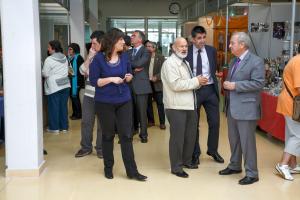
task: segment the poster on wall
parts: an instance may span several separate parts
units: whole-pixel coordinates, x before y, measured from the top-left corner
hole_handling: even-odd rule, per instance
[[[285,35],[285,22],[273,22],[273,38],[282,39],[284,39]]]
[[[256,23],[251,23],[250,27],[250,31],[253,32],[268,32],[269,30],[269,24],[267,23],[258,22]]]

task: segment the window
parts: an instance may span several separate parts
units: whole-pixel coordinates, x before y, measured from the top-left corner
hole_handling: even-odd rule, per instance
[[[149,18],[135,19],[123,19],[112,18],[108,20],[108,28],[112,28],[113,27],[121,29],[124,32],[129,35],[131,35],[134,30],[140,30],[144,32],[146,36],[147,39],[154,42],[160,42],[162,48],[161,49],[161,53],[165,56],[169,56],[170,47],[170,43],[173,43],[176,37],[180,36],[181,30],[180,32],[180,28],[178,31],[178,26],[177,19],[164,18],[164,19]]]

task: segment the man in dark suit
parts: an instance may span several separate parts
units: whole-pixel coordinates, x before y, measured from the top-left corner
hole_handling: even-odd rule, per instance
[[[151,54],[151,60],[149,66],[149,77],[153,93],[149,95],[148,102],[147,114],[148,116],[148,125],[150,124],[154,125],[154,119],[152,101],[152,97],[156,101],[157,105],[158,112],[160,124],[160,129],[166,129],[165,122],[165,115],[163,101],[162,84],[161,77],[160,72],[161,74],[161,68],[165,60],[164,56],[156,52],[157,48],[156,43],[149,41],[145,44],[145,45]]]
[[[213,46],[206,45],[206,31],[204,27],[200,26],[197,26],[193,28],[191,33],[192,37],[192,41],[193,45],[189,46],[188,55],[186,59],[189,63],[192,69],[194,76],[201,75],[208,79],[208,83],[196,91],[197,99],[198,116],[200,120],[200,110],[201,106],[203,106],[207,115],[207,119],[209,130],[208,129],[207,154],[210,156],[218,163],[224,163],[224,159],[220,156],[218,152],[219,132],[220,121],[219,102],[219,97],[218,82],[215,74],[216,72],[216,50]],[[199,157],[201,153],[199,142],[199,124],[198,122],[197,136],[193,154],[193,164],[195,165],[199,164]]]
[[[147,108],[148,94],[152,92],[150,84],[148,70],[150,59],[150,55],[149,51],[145,48],[143,44],[145,40],[145,36],[142,31],[136,30],[131,36],[131,41],[133,48],[129,50],[129,54],[131,58],[131,64],[134,75],[132,82],[132,90],[134,98],[134,107],[137,117],[135,124],[135,128],[137,128],[137,122],[141,123],[140,124],[140,132],[139,136],[142,143],[147,143],[148,139],[147,126]]]
[[[219,171],[219,175],[227,175],[241,173],[242,156],[244,159],[244,164],[246,172],[246,175],[243,179],[239,180],[239,184],[244,185],[251,184],[258,181],[257,157],[255,133],[257,122],[261,115],[260,96],[260,92],[264,85],[265,75],[265,71],[263,59],[260,58],[249,51],[249,47],[251,43],[250,37],[245,32],[237,32],[232,35],[230,42],[230,47],[232,54],[236,56],[229,65],[230,66],[227,79],[223,84],[226,91],[226,101],[225,110],[227,115],[228,131],[231,153],[230,164],[223,170]]]

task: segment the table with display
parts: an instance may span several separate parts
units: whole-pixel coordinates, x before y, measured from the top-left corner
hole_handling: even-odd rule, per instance
[[[285,123],[284,116],[276,112],[276,109],[278,97],[270,94],[265,91],[261,92],[261,98],[262,116],[261,120],[258,121],[258,127],[272,136],[282,141],[286,140],[285,139]]]

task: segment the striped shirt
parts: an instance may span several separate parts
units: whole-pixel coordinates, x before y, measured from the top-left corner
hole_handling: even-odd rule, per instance
[[[84,95],[85,95],[89,97],[94,98],[95,94],[95,87],[91,86],[90,82],[88,76],[85,82],[85,91]],[[81,74],[84,75],[89,75],[89,68],[87,68],[84,66],[84,62],[80,67],[79,69]]]

